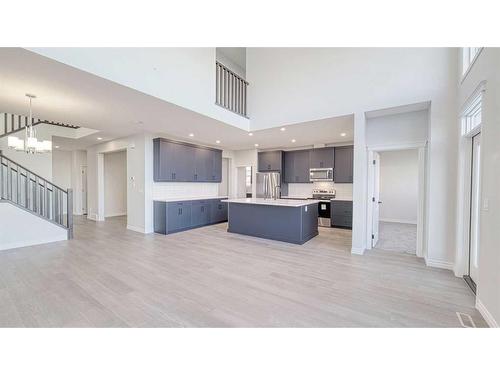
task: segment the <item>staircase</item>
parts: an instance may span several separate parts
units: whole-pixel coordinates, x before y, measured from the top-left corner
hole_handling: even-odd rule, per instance
[[[67,230],[67,239],[73,238],[73,200],[72,189],[64,189],[43,178],[35,173],[27,169],[5,156],[0,152],[0,204],[9,203],[43,219]],[[29,232],[29,227],[25,229]]]
[[[10,135],[24,129],[28,124],[29,119],[28,116],[11,114],[12,113],[0,113],[0,138],[6,136]],[[40,124],[46,124],[58,126],[75,129],[80,128],[77,126],[47,120],[37,119],[32,118],[32,122],[33,126]]]

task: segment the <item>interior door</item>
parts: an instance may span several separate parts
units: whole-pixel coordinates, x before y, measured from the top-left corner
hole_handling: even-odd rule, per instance
[[[469,253],[469,276],[475,284],[478,276],[479,268],[478,262],[479,242],[480,216],[480,165],[481,143],[481,135],[480,133],[473,137],[472,142],[471,194],[470,228]]]
[[[81,183],[82,203],[82,212],[85,216],[87,213],[87,167],[82,165],[81,170]]]
[[[380,157],[378,153],[374,151],[372,164],[373,172],[373,183],[372,212],[372,247],[375,247],[378,241],[379,237],[379,217],[380,195]]]

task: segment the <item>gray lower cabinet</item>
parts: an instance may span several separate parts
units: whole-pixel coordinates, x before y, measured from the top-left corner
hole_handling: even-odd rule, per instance
[[[284,163],[285,163],[284,176],[284,181],[288,183],[310,183],[310,176],[309,172],[310,166],[310,157],[309,150],[299,150],[297,151],[291,151],[285,152]]]
[[[276,171],[280,172],[282,171],[283,157],[283,151],[268,151],[264,152],[258,152],[258,172]]]
[[[154,233],[168,234],[206,225],[227,221],[227,204],[218,199],[210,199],[206,200],[199,200],[175,202],[170,202],[154,201]]]
[[[353,146],[342,146],[340,147],[335,147],[334,173],[334,183],[353,183],[353,165],[354,151]]]
[[[331,213],[330,212],[331,220],[331,226],[333,227],[352,228],[352,219],[353,205],[352,201],[333,200],[330,205]]]
[[[208,225],[210,222],[210,214],[211,206],[210,202],[206,201],[193,201],[191,208],[191,226],[195,227],[199,226]]]
[[[211,203],[211,220],[210,218],[211,223],[216,223],[223,222],[228,220],[228,211],[227,207],[228,207],[227,203],[223,202],[219,200],[212,200]]]
[[[157,182],[221,182],[222,178],[222,152],[221,150],[160,138],[153,139],[154,181]]]
[[[309,154],[310,158],[310,168],[334,168],[334,147],[326,147],[324,148],[311,149]]]
[[[177,203],[167,203],[167,229],[168,233],[182,230],[191,227],[191,211],[192,207],[190,202],[179,202]]]

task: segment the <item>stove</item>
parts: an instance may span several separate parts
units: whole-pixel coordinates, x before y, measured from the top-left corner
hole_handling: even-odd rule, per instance
[[[335,189],[328,189],[330,190],[324,189],[313,189],[312,194],[312,198],[310,199],[321,200],[328,200],[328,201],[336,197],[336,193]]]
[[[336,192],[334,189],[313,189],[312,199],[319,200],[318,207],[318,225],[325,227],[331,227],[331,205],[330,200],[335,198]]]

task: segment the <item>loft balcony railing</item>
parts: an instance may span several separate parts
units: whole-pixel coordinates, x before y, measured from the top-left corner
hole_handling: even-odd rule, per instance
[[[68,239],[73,238],[73,215],[72,211],[73,203],[72,189],[64,189],[58,186],[27,169],[10,159],[4,156],[0,153],[0,201],[7,201],[29,212],[64,228],[68,230]]]
[[[226,109],[244,117],[248,118],[247,109],[247,88],[249,84],[246,80],[236,74],[219,62],[216,62],[216,104]]]

